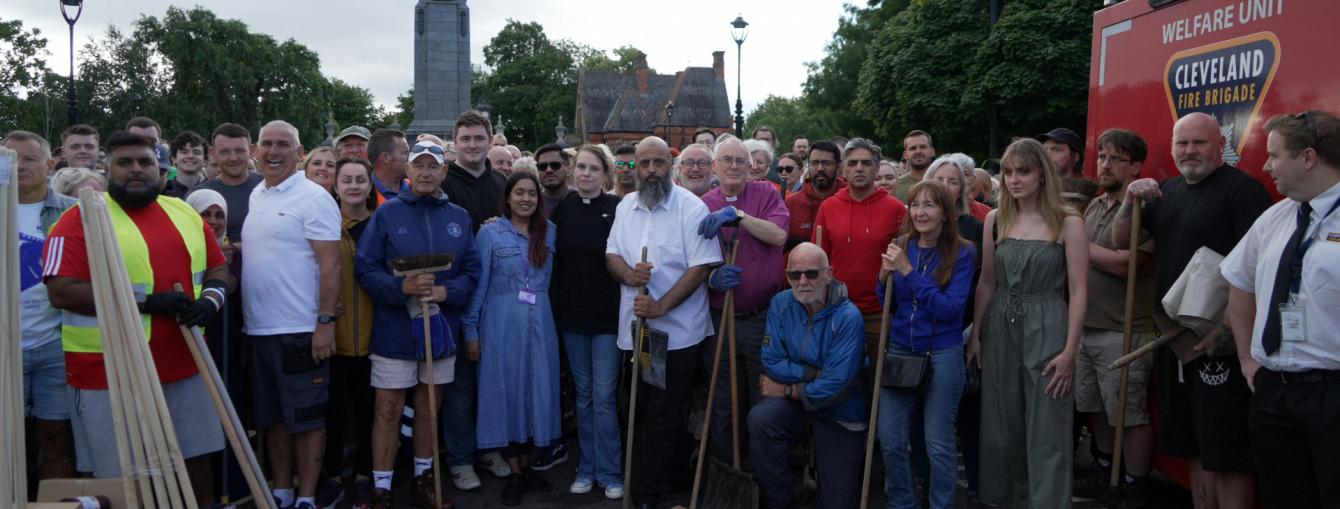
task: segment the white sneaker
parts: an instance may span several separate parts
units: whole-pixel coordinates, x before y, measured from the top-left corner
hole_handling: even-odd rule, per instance
[[[480,488],[481,482],[471,465],[455,465],[449,467],[453,485],[458,489],[464,491],[474,490]]]
[[[570,493],[575,494],[583,494],[588,493],[594,488],[594,480],[590,478],[578,476],[572,483],[570,486]]]
[[[482,455],[479,463],[493,475],[498,478],[506,478],[512,474],[510,466],[506,460],[502,458],[499,452],[494,451]]]
[[[605,486],[604,493],[607,499],[615,500],[624,498],[624,488],[622,482],[611,482]]]

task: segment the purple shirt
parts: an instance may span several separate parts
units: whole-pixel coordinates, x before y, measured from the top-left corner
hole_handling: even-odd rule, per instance
[[[783,247],[766,244],[754,237],[747,231],[741,228],[739,234],[740,246],[735,264],[743,268],[741,285],[734,290],[734,305],[737,313],[750,312],[766,306],[774,295],[783,287]],[[790,213],[777,189],[769,182],[760,180],[747,183],[738,195],[728,198],[719,187],[708,192],[701,198],[709,210],[714,212],[728,206],[733,206],[753,217],[773,223],[785,231],[788,227]],[[722,228],[717,238],[722,242],[723,259],[729,255],[725,242],[737,235],[734,227]],[[714,309],[722,309],[725,292],[710,291],[710,306]]]

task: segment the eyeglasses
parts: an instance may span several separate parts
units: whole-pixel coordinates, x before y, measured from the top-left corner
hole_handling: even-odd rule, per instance
[[[637,164],[633,161],[615,161],[615,165],[619,167],[626,167],[629,169],[635,169]]]
[[[822,271],[822,269],[814,269],[810,270],[786,271],[786,275],[789,280],[794,281],[799,280],[802,275],[808,280],[812,281],[817,279]]]
[[[728,167],[747,167],[753,164],[750,159],[742,158],[737,158],[724,156],[717,159]]]
[[[1127,163],[1133,160],[1130,158],[1123,158],[1115,156],[1110,156],[1102,154],[1097,155],[1097,162],[1100,164],[1111,162],[1112,164]]]
[[[868,159],[848,159],[844,161],[845,166],[849,168],[853,168],[859,166],[875,167],[877,164],[874,160]]]
[[[691,159],[680,159],[680,165],[682,169],[690,169],[696,166],[696,167],[704,169],[710,169],[712,161],[707,159],[699,159],[695,160]]]
[[[565,165],[560,161],[551,161],[549,162],[537,162],[536,164],[537,172],[553,171],[557,171]]]
[[[831,168],[836,166],[838,162],[831,160],[815,160],[811,159],[808,164],[813,167],[826,168]]]
[[[419,145],[417,144],[410,148],[410,153],[413,154],[421,153],[426,151],[440,156],[444,155],[443,149],[434,145]]]
[[[798,169],[798,166],[788,165],[779,165],[777,169],[779,173],[790,173]]]

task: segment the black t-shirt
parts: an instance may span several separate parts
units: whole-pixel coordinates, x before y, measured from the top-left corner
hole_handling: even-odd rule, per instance
[[[555,247],[556,251],[551,299],[556,326],[559,330],[592,334],[618,334],[619,285],[608,272],[605,260],[606,245],[620,198],[611,194],[604,194],[588,200],[580,197],[577,192],[569,192],[555,207],[550,219],[557,227]]]
[[[1142,228],[1150,232],[1156,244],[1156,298],[1159,303],[1200,247],[1205,246],[1226,257],[1263,212],[1272,205],[1272,200],[1262,184],[1237,168],[1225,164],[1197,184],[1189,185],[1181,175],[1164,181],[1161,186],[1162,198],[1145,203],[1142,213]]]
[[[446,176],[440,188],[446,193],[450,202],[464,208],[471,217],[472,233],[476,233],[487,219],[501,216],[500,204],[506,180],[500,173],[494,171],[486,158],[484,173],[477,178],[467,170],[453,162],[449,163]]]
[[[193,192],[198,189],[211,189],[220,192],[228,206],[227,223],[227,236],[230,242],[241,242],[241,233],[243,224],[249,210],[249,201],[252,191],[264,178],[259,174],[251,173],[241,185],[226,185],[216,177],[206,180],[191,190]]]

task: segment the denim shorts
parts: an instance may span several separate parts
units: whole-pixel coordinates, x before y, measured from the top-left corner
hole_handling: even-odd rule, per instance
[[[46,421],[61,421],[70,419],[69,395],[66,380],[64,354],[61,341],[55,340],[33,349],[22,352],[24,389],[24,402],[27,416]]]

